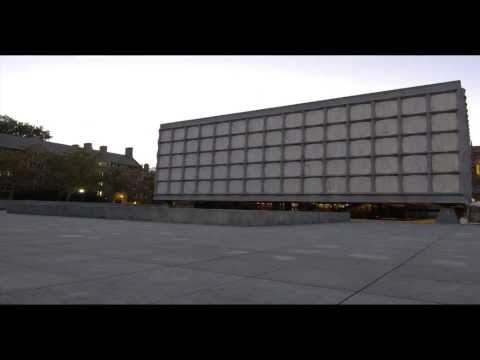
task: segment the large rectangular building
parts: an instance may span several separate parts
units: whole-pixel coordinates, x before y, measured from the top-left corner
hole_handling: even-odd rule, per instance
[[[468,203],[471,198],[471,153],[465,92],[459,81],[449,82],[246,112],[178,122],[161,124],[159,135],[155,193],[154,200],[223,201],[272,201],[361,203],[366,202],[389,203]]]

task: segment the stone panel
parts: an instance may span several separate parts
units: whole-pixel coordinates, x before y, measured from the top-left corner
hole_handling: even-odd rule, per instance
[[[159,153],[162,154],[169,154],[171,150],[171,143],[161,143],[159,146]]]
[[[331,177],[326,179],[326,192],[329,193],[345,193],[346,191],[346,178],[344,177]]]
[[[262,158],[264,149],[260,148],[257,148],[253,149],[249,149],[247,155],[247,161],[250,162],[258,162],[262,161]]]
[[[456,109],[457,105],[456,100],[456,93],[447,93],[443,94],[436,94],[431,96],[431,110],[434,111],[440,111]]]
[[[281,185],[280,180],[278,179],[266,179],[264,185],[264,189],[265,193],[273,193],[277,194],[280,193],[281,189],[280,185]]]
[[[371,192],[371,178],[369,177],[354,177],[350,178],[350,192],[353,193],[367,193]]]
[[[418,97],[406,98],[402,100],[402,113],[405,114],[411,114],[422,113],[426,112],[426,100],[425,96],[422,96]]]
[[[382,139],[377,139],[375,142],[375,151],[377,155],[385,155],[394,154],[398,153],[398,142],[397,138],[386,138]]]
[[[408,176],[404,176],[403,179],[403,188],[404,192],[409,193],[427,193],[428,191],[428,177],[425,175],[412,175]]]
[[[371,160],[367,158],[358,158],[354,159],[350,159],[350,174],[355,175],[361,175],[370,174],[371,172]]]
[[[215,166],[214,169],[214,178],[226,178],[228,174],[228,170],[227,166]]]
[[[327,110],[327,121],[328,123],[332,123],[345,122],[346,120],[346,110],[345,105],[341,107],[331,108]]]
[[[458,135],[455,133],[447,133],[443,134],[433,134],[432,139],[432,151],[436,152],[441,151],[453,151],[458,149]]]
[[[278,129],[282,128],[283,121],[282,116],[278,115],[276,116],[271,116],[267,118],[267,128],[268,130],[273,129]]]
[[[183,159],[183,155],[181,154],[179,155],[173,155],[172,158],[171,162],[171,166],[175,167],[180,166],[182,166]]]
[[[249,120],[249,131],[260,131],[264,129],[264,118],[255,118]]]
[[[246,192],[252,194],[260,193],[261,191],[261,180],[247,180],[246,183]]]
[[[209,152],[204,152],[206,153],[200,153],[199,164],[202,165],[208,165],[212,164],[213,158],[213,153]]]
[[[247,177],[251,178],[255,178],[263,176],[262,175],[262,165],[260,164],[249,164],[247,167]]]
[[[342,124],[338,125],[332,125],[327,127],[327,139],[330,140],[334,140],[345,139],[346,137],[346,129],[347,131],[346,125]]]
[[[197,126],[191,126],[193,127],[188,127],[187,132],[187,138],[194,138],[194,139],[199,137],[199,127]]]
[[[232,150],[231,153],[231,162],[233,163],[244,162],[245,160],[245,151],[243,150]]]
[[[199,179],[210,179],[211,177],[211,167],[199,167],[199,174],[198,172]]]
[[[287,114],[285,120],[285,127],[287,128],[294,127],[298,127],[302,126],[302,120],[303,116],[302,113],[290,113],[292,114]]]
[[[327,174],[330,175],[342,175],[346,174],[346,169],[347,167],[346,160],[330,160],[328,161],[327,162]]]
[[[226,151],[216,151],[214,155],[214,160],[215,164],[223,164],[227,163],[228,159],[228,152]]]
[[[186,142],[186,151],[189,152],[196,152],[198,149],[198,140],[191,140]]]
[[[321,141],[323,140],[324,132],[323,127],[320,126],[318,127],[305,128],[305,141],[308,142]]]
[[[229,141],[228,137],[223,136],[221,137],[216,137],[215,142],[215,149],[218,150],[223,150],[228,148],[228,145]]]
[[[168,182],[160,182],[158,183],[157,184],[157,192],[161,194],[167,194],[168,192]]]
[[[213,184],[213,193],[218,194],[222,194],[227,193],[227,182],[225,181],[214,181]]]
[[[425,133],[427,130],[427,124],[426,117],[424,116],[409,116],[411,117],[406,117],[402,118],[403,134]]]
[[[456,130],[457,128],[457,117],[455,113],[443,113],[439,114],[433,114],[431,119],[432,123],[432,131],[441,131]]]
[[[308,178],[304,179],[304,193],[306,194],[310,194],[323,193],[323,183],[322,178]]]
[[[355,141],[351,141],[350,144],[350,155],[353,156],[366,156],[371,154],[371,141],[369,140],[357,140]]]
[[[283,182],[283,193],[300,193],[301,191],[301,180],[299,179],[284,179]]]
[[[414,155],[412,156],[404,156],[402,160],[403,172],[406,173],[416,173],[427,172],[427,156],[423,155]]]
[[[246,131],[246,121],[244,120],[239,120],[237,121],[233,121],[231,125],[231,132],[232,134],[243,133]]]
[[[235,149],[236,148],[244,148],[245,146],[245,135],[238,135],[236,136],[232,136],[231,141],[231,148]]]
[[[163,141],[171,141],[172,139],[172,131],[170,130],[161,130],[160,135],[160,140]]]
[[[277,161],[281,160],[281,148],[279,147],[272,147],[270,148],[266,148],[265,151],[265,160],[268,161]]]
[[[327,143],[327,157],[345,157],[347,154],[346,143],[344,142],[329,142],[331,143]]]
[[[376,158],[375,163],[375,165],[376,173],[383,174],[390,174],[397,173],[398,171],[398,158],[396,157],[379,157],[381,158]]]
[[[379,176],[375,177],[375,182],[376,192],[379,193],[395,193],[399,192],[399,188],[398,177],[396,176]]]
[[[261,133],[254,133],[256,134],[252,134],[248,135],[248,146],[251,147],[258,146],[262,146],[263,144],[263,134]]]
[[[403,145],[402,149],[403,153],[409,153],[426,152],[427,150],[427,140],[426,136],[420,135],[422,136],[411,136],[403,137]]]
[[[229,181],[229,193],[238,194],[242,193],[243,191],[243,181],[241,180],[233,180]]]
[[[357,123],[352,123],[351,125],[350,134],[350,138],[352,139],[356,138],[369,137],[371,136],[371,123],[369,122],[359,122]]]
[[[305,158],[310,159],[314,159],[323,158],[323,145],[321,144],[317,143],[315,144],[311,144],[305,145]]]
[[[174,130],[174,140],[183,140],[185,137],[185,128],[178,128]]]
[[[244,176],[244,166],[242,165],[233,165],[231,166],[230,167],[230,178],[243,178]]]
[[[291,130],[286,130],[285,133],[285,142],[286,144],[299,143],[302,141],[302,130],[300,129],[293,129]]]
[[[376,135],[379,136],[383,136],[394,135],[398,134],[398,121],[395,117],[394,119],[390,119],[380,120],[376,121],[375,126]]]
[[[170,170],[172,171],[171,172],[170,176],[171,180],[181,180],[182,178],[183,168],[174,168]]]
[[[357,105],[352,105],[350,108],[351,115],[350,119],[353,120],[371,119],[371,104],[355,104]]]
[[[173,194],[177,194],[181,193],[181,187],[182,183],[180,182],[171,182],[170,185],[170,193]]]
[[[433,172],[454,172],[459,171],[459,163],[458,154],[434,154],[432,157],[432,166]]]
[[[433,175],[433,192],[438,193],[458,193],[460,190],[460,183],[458,175],[451,174],[444,174],[440,175]]]
[[[306,119],[305,121],[306,125],[316,125],[323,124],[324,122],[324,111],[325,110],[322,109],[318,110],[308,111],[306,114]]]
[[[197,154],[193,153],[191,154],[187,154],[185,157],[185,165],[187,166],[191,166],[196,165],[197,161]]]
[[[297,177],[301,175],[301,163],[299,162],[288,162],[283,164],[284,168],[284,176],[287,177]]]
[[[281,173],[281,170],[280,163],[267,163],[265,166],[265,176],[268,177],[280,177]]]
[[[194,167],[189,167],[185,168],[185,175],[184,173],[185,179],[191,180],[196,179],[196,168]]]
[[[158,169],[156,173],[156,177],[157,181],[160,180],[168,180],[169,176],[169,169]]]
[[[377,102],[375,105],[375,111],[376,117],[382,117],[397,116],[398,110],[398,105],[396,100],[387,100],[389,101],[385,101]]]
[[[158,159],[158,166],[161,167],[165,167],[169,165],[170,157],[171,156],[160,156]]]
[[[184,152],[184,142],[182,141],[178,141],[180,142],[174,142],[172,148],[172,153],[180,153]]]
[[[307,176],[315,176],[322,175],[323,173],[323,163],[320,159],[315,161],[305,161],[304,164],[304,175]]]
[[[301,146],[297,145],[292,145],[294,146],[285,146],[284,154],[285,160],[297,160],[301,158],[302,154],[302,150]]]
[[[198,193],[201,194],[209,194],[210,192],[210,182],[208,181],[199,181],[198,184]]]
[[[281,131],[274,131],[270,132],[267,132],[265,142],[266,140],[266,145],[277,145],[281,144],[282,140],[282,135]]]
[[[196,182],[192,181],[187,181],[185,182],[184,183],[184,193],[188,194],[192,194],[195,193],[195,186]]]
[[[205,138],[207,139],[202,139],[200,145],[200,150],[203,151],[209,151],[213,150],[213,139],[211,138]]]
[[[207,124],[209,125],[203,125],[201,128],[201,137],[208,137],[213,136],[213,130],[214,128],[212,124]]]
[[[219,136],[224,135],[228,135],[229,129],[229,123],[225,122],[224,123],[220,123],[216,124],[216,135]]]

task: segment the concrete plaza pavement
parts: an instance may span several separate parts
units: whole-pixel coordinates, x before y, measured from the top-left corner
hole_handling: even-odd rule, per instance
[[[480,303],[480,226],[451,224],[419,224],[385,221],[354,221],[347,223],[258,227],[240,227],[40,216],[7,214],[0,214],[0,304],[447,304]]]

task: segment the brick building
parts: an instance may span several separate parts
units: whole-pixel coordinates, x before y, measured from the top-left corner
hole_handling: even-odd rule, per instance
[[[67,145],[46,141],[39,138],[27,138],[5,134],[0,134],[0,152],[24,152],[30,149],[36,149],[51,152],[58,154],[67,154],[81,149],[86,152],[93,153],[98,156],[99,160],[98,166],[108,168],[117,168],[129,172],[129,171],[136,176],[140,176],[138,170],[142,170],[142,165],[137,162],[133,157],[133,147],[127,147],[124,154],[111,153],[107,151],[107,146],[100,146],[99,150],[94,150],[91,143],[85,143],[82,149],[79,145]],[[11,185],[9,179],[12,175],[10,169],[0,169],[0,194],[9,192]],[[143,197],[144,188],[135,188],[143,185],[141,179],[137,179],[139,185],[132,189],[133,197]],[[100,180],[97,195],[101,198],[103,182]],[[148,175],[148,165],[146,164],[143,168],[142,174]]]
[[[480,146],[472,146],[472,181],[472,196],[476,201],[480,201]]]

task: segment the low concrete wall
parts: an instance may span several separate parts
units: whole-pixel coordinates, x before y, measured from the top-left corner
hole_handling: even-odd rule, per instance
[[[209,224],[216,225],[251,226],[282,225],[345,222],[350,221],[350,214],[346,212],[304,212],[255,210],[207,209],[185,208],[169,208],[156,205],[127,205],[104,203],[59,202],[10,200],[0,200],[0,209],[5,208],[8,213],[42,215],[49,216],[64,216],[132,220],[179,223]]]

